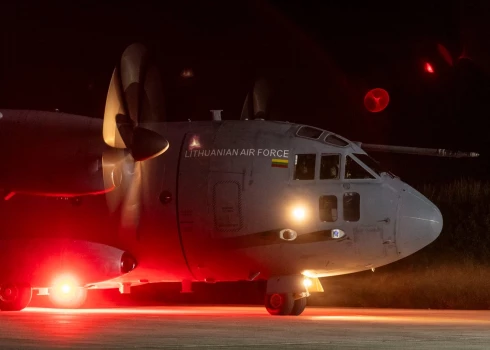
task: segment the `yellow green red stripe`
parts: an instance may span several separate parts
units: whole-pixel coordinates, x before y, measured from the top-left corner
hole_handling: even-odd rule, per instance
[[[272,159],[272,167],[288,168],[288,163],[289,163],[288,159]]]

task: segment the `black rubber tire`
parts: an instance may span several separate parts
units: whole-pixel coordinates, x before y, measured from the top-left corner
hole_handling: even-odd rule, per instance
[[[275,316],[284,315],[290,315],[293,309],[294,305],[293,293],[275,293],[273,294],[267,294],[265,298],[265,306],[267,310],[270,314]]]
[[[307,299],[305,296],[304,298],[298,299],[294,301],[294,305],[291,312],[291,315],[297,316],[303,314],[301,313],[305,310],[307,303]]]
[[[32,298],[32,289],[30,285],[25,283],[13,283],[9,285],[14,286],[16,295],[13,300],[7,301],[0,299],[0,311],[20,311],[28,306]]]

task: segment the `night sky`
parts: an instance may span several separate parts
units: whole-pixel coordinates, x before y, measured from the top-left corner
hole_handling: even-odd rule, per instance
[[[107,88],[114,66],[125,47],[136,41],[146,44],[154,53],[161,71],[166,93],[167,121],[211,119],[210,109],[223,109],[223,119],[238,119],[245,96],[257,76],[267,77],[273,89],[270,118],[305,123],[336,132],[354,141],[475,151],[483,154],[479,160],[452,160],[410,156],[386,156],[373,154],[404,179],[421,182],[464,177],[487,178],[490,170],[487,154],[490,141],[485,123],[490,113],[490,24],[490,7],[486,1],[392,2],[290,1],[204,1],[32,2],[19,1],[9,5],[0,4],[0,23],[2,48],[0,78],[0,107],[7,108],[53,110],[102,118]],[[390,93],[390,103],[384,111],[372,114],[363,106],[363,98],[368,89],[382,87]],[[182,79],[181,72],[187,68],[193,69],[194,78]],[[423,71],[426,61],[434,67],[433,75]],[[444,57],[441,46],[450,54]]]

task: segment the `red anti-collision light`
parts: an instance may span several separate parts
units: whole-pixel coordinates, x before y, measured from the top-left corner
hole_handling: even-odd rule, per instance
[[[383,111],[388,105],[389,101],[389,95],[387,91],[381,88],[376,88],[367,92],[364,98],[364,104],[367,110],[374,113]]]
[[[426,62],[424,66],[424,70],[428,73],[434,73],[434,69],[432,65],[428,62]]]

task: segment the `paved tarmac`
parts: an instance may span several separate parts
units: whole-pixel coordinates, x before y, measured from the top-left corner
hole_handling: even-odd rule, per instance
[[[0,312],[0,349],[45,349],[64,348],[103,349],[107,348],[130,349],[140,348],[153,349],[310,349],[429,349],[490,349],[490,311],[455,311],[380,309],[349,309],[308,307],[301,316],[272,317],[261,307],[197,306],[152,307],[68,310],[35,308],[28,308],[20,312]]]

